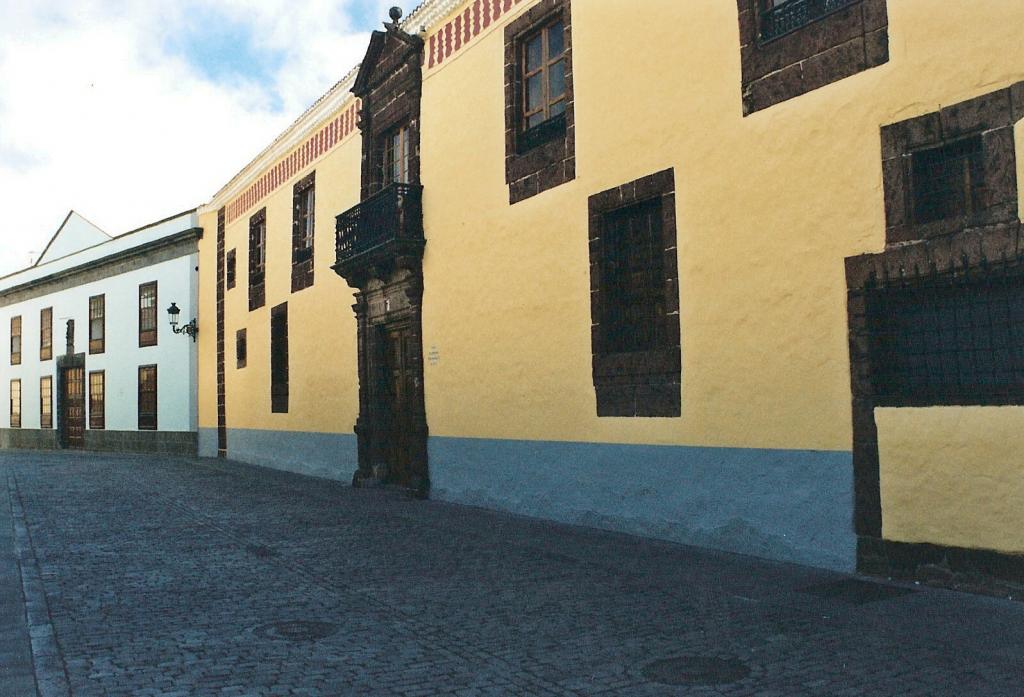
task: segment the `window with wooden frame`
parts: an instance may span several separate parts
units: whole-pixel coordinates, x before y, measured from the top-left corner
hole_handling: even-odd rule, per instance
[[[410,183],[410,175],[411,131],[408,125],[402,125],[384,134],[380,141],[380,160],[382,189],[392,183]]]
[[[12,379],[10,383],[10,428],[21,428],[21,379]]]
[[[153,281],[139,285],[139,308],[138,312],[139,342],[140,347],[153,346],[157,344],[157,282]]]
[[[310,286],[313,282],[314,233],[315,225],[315,173],[314,171],[295,184],[293,191],[292,280],[292,293]]]
[[[271,344],[270,348],[271,398],[271,412],[276,413],[288,413],[289,389],[288,327],[287,302],[271,309]]]
[[[236,331],[236,368],[240,369],[246,367],[247,361],[247,330],[243,328]]]
[[[157,430],[157,365],[146,365],[138,367],[138,430]]]
[[[225,276],[227,289],[233,289],[236,284],[236,276],[237,270],[236,253],[236,249],[231,249],[226,254],[225,264],[226,266]]]
[[[105,429],[105,371],[90,371],[89,376],[89,428],[95,430],[101,430]]]
[[[519,61],[521,93],[519,102],[521,106],[519,149],[524,152],[549,139],[552,133],[564,133],[565,127],[564,115],[567,103],[566,82],[565,36],[563,19],[559,15],[521,41]]]
[[[40,311],[40,360],[43,361],[52,359],[52,316],[53,312],[52,307],[45,308]]]
[[[40,377],[40,429],[51,429],[53,426],[53,409],[52,376]]]
[[[571,0],[541,0],[505,26],[504,86],[505,106],[505,179],[509,189],[509,203],[514,204],[575,179],[576,174],[575,155],[574,96],[572,61]]]
[[[11,365],[21,365],[22,338],[22,320],[21,316],[11,317],[10,326],[10,361]]]
[[[99,354],[105,352],[105,295],[98,295],[89,297],[89,354]]]
[[[264,306],[265,300],[266,244],[266,208],[262,208],[250,217],[249,224],[248,292],[249,296],[249,310],[252,311]]]

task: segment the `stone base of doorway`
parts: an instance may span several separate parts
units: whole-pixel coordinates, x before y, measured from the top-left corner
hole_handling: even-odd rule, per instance
[[[909,543],[859,536],[857,547],[857,570],[862,573],[896,579],[916,581],[926,585],[1016,600],[1024,600],[1024,555],[981,549],[973,549],[922,543]]]

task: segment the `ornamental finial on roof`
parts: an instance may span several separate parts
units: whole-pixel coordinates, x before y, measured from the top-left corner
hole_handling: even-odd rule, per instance
[[[393,24],[397,26],[398,23],[403,13],[401,8],[397,6],[392,6],[389,11],[389,16],[391,19]]]

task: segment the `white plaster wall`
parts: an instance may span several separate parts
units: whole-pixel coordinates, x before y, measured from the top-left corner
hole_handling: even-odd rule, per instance
[[[193,431],[197,429],[196,386],[197,345],[185,335],[173,335],[168,323],[166,309],[173,301],[181,308],[181,324],[195,316],[198,254],[191,254],[140,269],[0,308],[0,390],[2,394],[0,427],[10,427],[9,391],[10,379],[22,379],[22,429],[40,428],[39,378],[48,375],[54,376],[54,393],[57,389],[56,358],[65,353],[67,320],[75,319],[75,353],[85,353],[85,372],[105,370],[105,430],[137,430],[137,386],[139,365],[157,364],[158,382],[158,431]],[[138,288],[140,284],[156,280],[158,345],[140,348],[138,344]],[[105,353],[88,355],[88,297],[105,294]],[[39,360],[40,309],[53,307],[53,360]],[[10,319],[22,315],[22,364],[10,366]],[[54,396],[54,425],[59,419]]]

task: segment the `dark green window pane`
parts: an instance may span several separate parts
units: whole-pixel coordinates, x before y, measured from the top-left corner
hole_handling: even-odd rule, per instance
[[[538,125],[544,121],[544,116],[542,112],[539,112],[529,117],[527,121],[527,127],[531,128]]]
[[[553,104],[550,108],[550,116],[555,116],[564,113],[565,109],[565,100]]]

